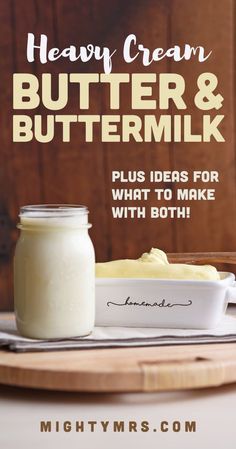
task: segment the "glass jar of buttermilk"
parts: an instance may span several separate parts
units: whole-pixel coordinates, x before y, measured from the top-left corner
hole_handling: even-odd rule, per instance
[[[87,231],[91,226],[88,222],[88,210],[85,206],[69,205],[35,205],[22,207],[19,214],[20,220],[18,227],[20,231],[20,237],[17,243],[14,262],[14,295],[16,319],[18,330],[23,336],[42,339],[71,337],[88,335],[93,329],[95,317],[95,258],[93,245]]]

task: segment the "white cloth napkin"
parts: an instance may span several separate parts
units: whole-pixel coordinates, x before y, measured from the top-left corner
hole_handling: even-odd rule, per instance
[[[89,336],[64,339],[39,340],[26,338],[19,335],[16,329],[14,320],[10,319],[6,319],[0,320],[0,346],[10,350],[19,352],[34,351],[43,351],[73,349],[85,349],[115,347],[150,346],[155,346],[185,344],[222,343],[223,342],[236,342],[236,316],[231,315],[229,311],[217,328],[208,330],[174,329],[140,328],[116,327],[95,327],[93,331]]]

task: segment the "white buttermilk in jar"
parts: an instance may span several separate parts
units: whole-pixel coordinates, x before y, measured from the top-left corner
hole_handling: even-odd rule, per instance
[[[85,206],[63,205],[23,206],[20,211],[20,222],[18,226],[21,232],[16,247],[14,263],[14,296],[16,319],[18,330],[23,336],[42,339],[59,338],[88,335],[94,326],[95,312],[95,260],[94,249],[88,233],[88,210]]]

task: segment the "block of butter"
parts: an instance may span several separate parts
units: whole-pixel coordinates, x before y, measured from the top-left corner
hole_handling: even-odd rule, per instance
[[[144,253],[140,258],[135,260],[129,259],[116,260],[114,261],[96,264],[96,278],[142,278],[182,280],[219,280],[219,274],[215,267],[208,265],[203,265],[171,264],[168,261],[166,254],[162,251],[153,247],[149,253]]]

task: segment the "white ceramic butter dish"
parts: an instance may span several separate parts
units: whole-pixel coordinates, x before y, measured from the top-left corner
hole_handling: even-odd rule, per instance
[[[228,303],[236,303],[236,284],[234,274],[221,272],[220,275],[220,280],[211,281],[144,279],[110,278],[96,278],[96,326],[103,326],[156,327],[169,328],[177,328],[210,329],[216,327],[224,315]]]

